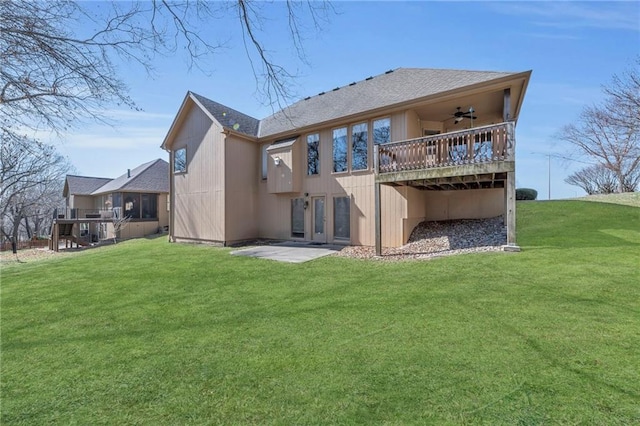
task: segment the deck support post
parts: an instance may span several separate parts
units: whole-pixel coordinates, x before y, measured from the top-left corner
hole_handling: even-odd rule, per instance
[[[376,182],[374,185],[374,191],[375,213],[375,250],[376,256],[382,256],[381,231],[381,187],[380,189],[381,184]]]
[[[506,203],[505,207],[506,211],[507,237],[507,244],[502,248],[506,251],[520,251],[520,249],[516,243],[516,218],[515,175],[515,171],[507,172],[506,189],[505,187],[506,197]]]

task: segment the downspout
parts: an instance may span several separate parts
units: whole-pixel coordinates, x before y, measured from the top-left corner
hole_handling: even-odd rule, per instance
[[[174,201],[174,183],[173,160],[174,162],[173,153],[171,150],[164,148],[169,154],[169,182],[170,186],[169,191],[169,231],[168,242],[172,242],[172,239],[174,227],[174,210],[175,206]]]

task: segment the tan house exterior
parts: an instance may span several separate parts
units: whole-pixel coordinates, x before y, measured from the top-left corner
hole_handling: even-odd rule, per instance
[[[228,244],[258,238],[374,246],[397,247],[406,243],[414,227],[422,221],[493,217],[504,215],[508,230],[508,245],[515,247],[515,127],[531,72],[496,72],[401,68],[304,99],[262,120],[256,119],[191,92],[187,93],[162,145],[170,154],[170,240],[175,241],[195,241]]]
[[[66,208],[57,210],[52,233],[55,239],[68,239],[81,245],[112,238],[125,239],[136,238],[158,233],[169,227],[169,218],[168,195],[169,191],[169,164],[164,160],[158,159],[143,164],[114,179],[71,175],[66,177],[63,193]],[[114,228],[113,218],[129,217],[129,222],[118,233]]]

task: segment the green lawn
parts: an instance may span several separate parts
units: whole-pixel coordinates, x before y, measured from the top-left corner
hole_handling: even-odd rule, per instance
[[[522,253],[484,253],[419,261],[391,263],[328,257],[301,265],[230,256],[227,249],[167,243],[165,239],[131,241],[70,256],[2,268],[1,316],[2,424],[351,424],[640,424],[640,208],[578,201],[522,202],[518,206],[518,239]]]

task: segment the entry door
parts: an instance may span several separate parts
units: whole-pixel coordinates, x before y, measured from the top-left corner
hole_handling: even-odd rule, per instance
[[[326,220],[325,209],[325,196],[319,197],[312,197],[312,240],[315,242],[319,242],[326,243],[326,239],[325,224]]]

